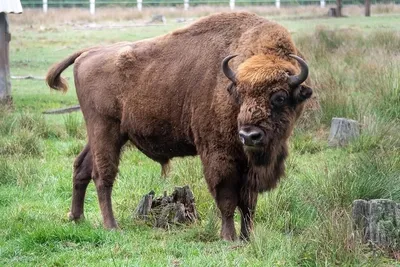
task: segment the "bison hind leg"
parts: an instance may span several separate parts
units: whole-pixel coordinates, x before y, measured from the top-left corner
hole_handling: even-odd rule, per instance
[[[84,219],[84,200],[87,187],[91,180],[92,166],[92,156],[89,145],[86,145],[85,147],[76,159],[74,163],[73,183],[72,202],[71,206],[71,210],[68,215],[69,220],[77,222]]]
[[[91,152],[93,156],[93,168],[92,175],[96,188],[100,209],[102,214],[104,227],[108,229],[114,229],[118,227],[113,211],[111,198],[113,186],[118,170],[121,150],[123,146],[127,141],[127,137],[120,132],[120,123],[116,120],[110,120],[109,117],[100,116],[91,112],[89,119],[85,117],[86,120]]]

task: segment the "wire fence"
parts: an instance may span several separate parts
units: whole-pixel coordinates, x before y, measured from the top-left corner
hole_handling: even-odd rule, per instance
[[[96,7],[118,6],[121,7],[134,7],[141,3],[144,6],[179,6],[184,4],[184,0],[127,0],[123,1],[119,0],[99,0],[93,1]],[[54,7],[59,8],[68,7],[89,8],[91,0],[21,0],[23,7],[30,8],[42,8],[44,3],[47,3],[47,7]],[[235,0],[235,6],[276,5],[277,0]],[[281,6],[317,5],[320,5],[321,0],[279,0]],[[189,0],[190,6],[203,5],[208,5],[229,6],[231,0]],[[371,0],[371,4],[400,4],[400,0],[393,0],[389,1],[383,0]],[[342,5],[353,5],[364,4],[364,0],[343,0]],[[336,3],[335,0],[326,0],[324,1],[327,5]]]

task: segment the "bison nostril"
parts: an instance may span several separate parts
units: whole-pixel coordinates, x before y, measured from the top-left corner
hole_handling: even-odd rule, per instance
[[[242,143],[247,146],[251,146],[260,145],[264,137],[264,132],[260,129],[257,127],[250,127],[252,128],[247,127],[243,127],[239,132],[239,136]]]
[[[245,142],[248,138],[248,136],[246,132],[242,130],[240,131],[239,132],[239,136],[243,144],[244,142],[245,144]]]
[[[259,132],[251,132],[250,134],[250,138],[254,141],[260,141],[262,137],[262,134]]]

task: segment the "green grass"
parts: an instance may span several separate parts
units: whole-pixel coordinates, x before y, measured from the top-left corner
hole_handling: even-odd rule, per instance
[[[79,224],[70,223],[67,219],[72,193],[72,166],[74,159],[87,142],[81,113],[58,115],[41,115],[44,110],[77,104],[70,68],[66,73],[71,88],[66,95],[50,92],[42,80],[13,80],[14,110],[0,110],[0,266],[244,266],[392,266],[396,264],[389,253],[371,253],[367,246],[362,244],[351,226],[351,204],[354,199],[390,198],[400,202],[400,116],[399,62],[398,57],[400,38],[398,16],[390,15],[369,18],[318,19],[300,20],[276,19],[292,31],[296,42],[309,61],[314,88],[318,94],[319,108],[308,113],[307,123],[299,124],[291,140],[286,175],[276,190],[260,196],[255,221],[256,228],[250,243],[219,241],[219,215],[202,175],[202,169],[199,159],[195,157],[173,160],[171,174],[165,179],[160,177],[160,167],[130,146],[125,148],[113,194],[114,211],[121,229],[117,231],[107,231],[103,229],[95,188],[90,183],[85,202],[86,222]],[[171,23],[165,26],[93,30],[76,29],[71,26],[49,25],[42,31],[37,24],[29,31],[15,26],[11,50],[11,71],[13,75],[33,75],[44,76],[49,66],[77,49],[89,46],[125,40],[137,40],[165,33],[181,25]],[[194,193],[201,221],[191,226],[172,226],[167,230],[155,229],[131,216],[142,196],[153,189],[160,195],[165,189],[170,193],[175,186],[190,184]],[[345,148],[335,149],[327,147],[327,138],[331,117],[343,116],[360,120],[363,135]],[[235,226],[240,227],[238,215]]]

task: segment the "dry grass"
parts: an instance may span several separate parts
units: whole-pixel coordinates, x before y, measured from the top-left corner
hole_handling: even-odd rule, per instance
[[[195,6],[186,11],[181,7],[148,7],[144,6],[142,12],[139,12],[136,7],[111,7],[97,8],[94,16],[90,15],[89,9],[77,8],[50,8],[47,14],[43,13],[41,9],[25,8],[23,15],[13,15],[9,16],[13,25],[15,23],[20,25],[51,24],[90,23],[91,22],[130,22],[141,23],[150,21],[152,16],[156,14],[162,14],[168,18],[195,18],[219,12],[227,12],[231,11],[229,6]],[[321,8],[317,5],[313,6],[304,6],[284,7],[278,9],[273,6],[256,6],[236,7],[235,11],[247,11],[270,17],[289,17],[297,19],[302,18],[309,18],[326,16],[330,7]],[[372,6],[371,14],[375,14],[400,13],[400,5],[390,4],[379,4]],[[343,8],[344,15],[353,16],[362,15],[365,7],[356,5],[350,5]]]

